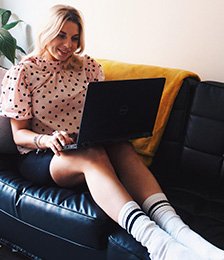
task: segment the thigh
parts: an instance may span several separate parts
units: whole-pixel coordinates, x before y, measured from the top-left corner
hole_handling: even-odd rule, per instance
[[[21,175],[25,178],[33,182],[34,183],[42,185],[49,184],[54,184],[54,182],[51,176],[49,168],[50,164],[51,161],[54,155],[52,151],[50,150],[45,150],[47,151],[42,151],[38,153],[35,152],[37,151],[32,151],[26,154],[20,156],[18,160],[18,167]]]
[[[90,148],[61,152],[59,156],[54,156],[50,164],[50,172],[53,179],[58,185],[65,187],[70,187],[79,184],[86,182],[86,176],[88,175],[90,176],[93,170],[102,171],[105,167],[109,169],[111,166],[111,164],[107,154],[104,148],[99,146],[94,147]]]

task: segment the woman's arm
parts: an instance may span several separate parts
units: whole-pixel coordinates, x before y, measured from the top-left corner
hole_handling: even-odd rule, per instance
[[[69,137],[69,136],[66,132],[62,131],[56,131],[54,134],[50,135],[44,134],[39,134],[30,130],[30,121],[28,120],[19,120],[11,119],[12,132],[13,134],[14,142],[18,145],[29,148],[34,149],[43,149],[50,148],[56,155],[60,155],[60,151],[62,150],[62,146],[73,142],[73,139]]]
[[[29,148],[33,149],[37,149],[38,148],[34,141],[38,136],[39,134],[36,133],[31,130],[30,129],[30,121],[28,120],[19,120],[11,119],[11,124],[14,142],[18,145]],[[42,148],[44,148],[43,146]]]

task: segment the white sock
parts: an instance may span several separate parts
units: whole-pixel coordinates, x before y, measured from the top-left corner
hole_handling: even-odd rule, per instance
[[[198,234],[189,228],[176,213],[174,209],[170,204],[167,198],[164,193],[156,193],[146,199],[143,203],[142,207],[144,211],[151,219],[155,221],[158,225],[175,239],[186,247],[190,248],[197,254],[203,258],[207,259],[216,260],[224,260],[224,251],[216,247],[207,241]]]
[[[127,230],[128,233],[132,234],[133,237],[144,246],[146,247],[149,253],[152,260],[199,260],[200,258],[189,249],[185,247],[177,242],[175,240],[152,221],[145,214],[140,208],[137,203],[133,201],[129,201],[124,205],[119,214],[118,218],[118,222],[120,226]]]

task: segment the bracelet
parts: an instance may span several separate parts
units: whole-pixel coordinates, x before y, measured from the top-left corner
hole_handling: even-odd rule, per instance
[[[39,150],[43,149],[40,147],[40,142],[41,138],[45,135],[38,135],[34,136],[34,137],[33,141],[36,146],[38,150]]]
[[[45,135],[42,134],[38,136],[40,137],[37,139],[37,143],[39,147],[41,146],[40,142],[41,138]]]

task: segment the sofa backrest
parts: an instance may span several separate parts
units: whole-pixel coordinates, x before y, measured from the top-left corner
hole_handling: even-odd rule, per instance
[[[223,161],[224,157],[224,84],[212,82],[201,82],[197,87],[195,93],[189,116],[185,137],[181,162],[181,173],[184,175],[191,174],[192,176],[196,176],[200,179],[206,179],[209,181],[217,180],[218,181],[222,179],[224,175],[224,166]]]
[[[154,155],[157,149],[164,132],[169,115],[177,94],[185,79],[188,78],[193,78],[199,80],[199,76],[192,72],[175,68],[169,68],[157,66],[150,65],[136,64],[130,64],[117,61],[107,60],[98,60],[101,65],[102,65],[106,80],[120,80],[125,79],[148,78],[155,78],[162,77],[166,79],[165,85],[160,104],[156,120],[153,131],[152,137],[144,138],[137,139],[132,142],[136,150],[140,155],[147,166],[149,166],[154,159]]]
[[[210,82],[185,82],[177,98],[175,103],[163,137],[159,148],[153,162],[152,169],[162,180],[167,179],[171,182],[179,179],[188,180],[192,183],[203,180],[206,180],[207,184],[219,183],[223,179],[224,173],[224,162],[223,164],[224,145],[224,83]]]
[[[179,69],[159,67],[158,66],[135,64],[131,64],[120,62],[113,61],[109,60],[98,60],[101,64],[103,68],[105,75],[106,80],[130,79],[143,78],[153,78],[164,77],[166,78],[165,89],[163,93],[162,100],[167,100],[160,107],[159,112],[159,116],[156,121],[156,129],[153,133],[153,138],[144,138],[138,142],[133,144],[137,151],[142,155],[147,165],[150,163],[157,148],[160,141],[160,138],[163,134],[168,116],[172,106],[173,100],[175,100],[176,95],[185,78],[191,77],[198,78],[196,74],[192,72]],[[1,119],[0,125],[0,129],[4,129],[4,133],[10,132],[11,128],[8,123],[8,119],[4,118],[5,119]],[[14,152],[15,150],[13,146],[11,135],[6,137],[4,139],[10,138],[7,140],[9,149],[7,152]],[[0,139],[3,140],[1,137],[0,135]]]
[[[181,156],[184,143],[185,134],[186,126],[188,119],[189,112],[192,101],[193,95],[198,81],[190,78],[186,78],[177,96],[175,101],[167,123],[165,131],[155,156],[154,157],[152,165],[150,167],[155,175],[156,175],[160,178],[165,178],[166,180],[169,175],[169,179],[172,183],[174,177],[179,176]]]
[[[4,154],[13,153],[18,153],[17,147],[16,146],[13,140],[11,127],[9,118],[3,117],[0,116],[0,153],[6,153]],[[1,67],[0,68],[0,96],[1,94],[2,80],[7,70]]]

